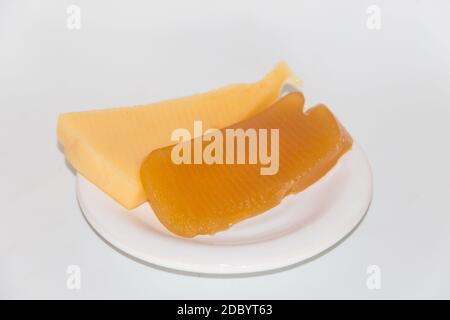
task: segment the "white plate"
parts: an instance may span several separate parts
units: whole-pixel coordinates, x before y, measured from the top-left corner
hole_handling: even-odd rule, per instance
[[[88,222],[104,239],[122,251],[145,262],[173,269],[192,272],[225,274],[230,273],[248,273],[276,269],[296,263],[315,256],[335,244],[353,230],[364,216],[370,202],[372,193],[372,178],[369,163],[360,146],[355,143],[352,147],[324,177],[301,193],[286,197],[280,205],[260,215],[237,224],[227,230],[212,236],[199,236],[192,239],[181,238],[169,232],[158,220],[149,205],[145,204],[132,211],[127,211],[82,176],[78,174],[77,193],[80,206]]]

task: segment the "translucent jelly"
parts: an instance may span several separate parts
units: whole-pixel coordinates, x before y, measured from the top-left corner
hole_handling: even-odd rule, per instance
[[[228,150],[224,146],[222,163],[182,164],[173,162],[173,151],[175,146],[164,147],[151,152],[142,164],[140,172],[142,184],[150,204],[161,223],[170,231],[182,237],[193,237],[197,235],[211,235],[226,229],[243,220],[262,213],[277,205],[288,195],[302,191],[326,174],[352,145],[352,139],[326,106],[320,104],[303,113],[304,98],[301,93],[290,93],[267,109],[250,118],[229,127],[220,130],[226,138],[226,129],[255,129],[259,131],[264,130],[278,129],[279,162],[276,173],[263,175],[261,169],[266,166],[260,163],[228,164],[226,160]],[[184,142],[194,153],[194,145],[201,145],[205,151],[209,143],[202,137],[198,137],[193,140]],[[249,143],[245,145],[245,159],[250,159],[253,151]],[[234,144],[234,159],[237,160],[237,144]],[[269,145],[276,141],[270,137]]]

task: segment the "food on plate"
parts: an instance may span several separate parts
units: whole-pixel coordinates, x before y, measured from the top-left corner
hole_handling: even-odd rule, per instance
[[[352,145],[351,137],[326,106],[318,105],[303,112],[304,100],[303,94],[297,92],[288,94],[268,108],[239,122],[219,130],[212,130],[191,140],[185,140],[174,146],[169,146],[153,150],[143,162],[140,171],[141,179],[148,201],[160,221],[168,230],[182,237],[193,237],[199,235],[212,235],[246,219],[262,213],[277,205],[288,195],[302,191],[326,174]],[[229,133],[248,133],[240,145],[245,152],[239,154],[239,144],[237,136]],[[250,144],[250,137],[260,140]],[[199,149],[203,154],[194,159]],[[264,152],[260,152],[265,140]],[[212,143],[222,141],[211,148]],[[274,165],[268,159],[279,162]],[[190,123],[185,128],[190,128],[194,125]]]
[[[294,77],[286,63],[280,63],[262,79],[254,83],[230,85],[220,89],[187,97],[140,106],[61,114],[59,119],[57,132],[58,138],[64,149],[65,156],[72,166],[82,175],[127,209],[133,209],[146,201],[147,197],[140,180],[140,166],[147,155],[153,150],[173,144],[171,137],[172,130],[182,127],[191,128],[194,120],[201,120],[204,128],[222,128],[252,117],[266,109],[276,101],[284,83]]]

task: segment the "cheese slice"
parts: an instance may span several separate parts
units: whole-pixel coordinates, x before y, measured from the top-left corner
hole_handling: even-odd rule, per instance
[[[171,133],[178,128],[191,128],[194,120],[203,120],[203,128],[222,128],[251,117],[270,106],[278,98],[281,88],[286,81],[294,78],[288,66],[284,63],[280,63],[261,80],[250,84],[236,84],[212,91],[187,97],[147,105],[92,111],[60,114],[57,132],[59,141],[63,145],[66,158],[76,170],[127,209],[135,208],[147,200],[140,179],[140,166],[146,156],[155,149],[174,144],[171,140]]]

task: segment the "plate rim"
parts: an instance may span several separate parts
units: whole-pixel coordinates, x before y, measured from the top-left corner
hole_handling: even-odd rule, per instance
[[[330,251],[336,247],[355,231],[364,219],[370,206],[373,194],[373,176],[371,167],[369,162],[367,156],[361,146],[354,141],[352,147],[349,151],[360,152],[364,159],[368,178],[365,183],[368,188],[369,195],[364,207],[361,211],[357,220],[352,225],[342,232],[331,241],[315,252],[311,254],[301,255],[295,255],[290,258],[285,258],[280,260],[274,259],[274,261],[262,264],[248,265],[232,265],[224,264],[220,265],[214,264],[211,265],[191,262],[187,263],[181,263],[177,261],[164,259],[153,254],[144,253],[129,246],[117,239],[115,235],[107,230],[105,227],[96,221],[95,216],[85,203],[83,198],[81,185],[84,179],[86,183],[93,184],[77,172],[76,192],[77,200],[79,206],[86,221],[97,235],[108,244],[121,253],[144,264],[148,264],[154,267],[164,268],[175,271],[180,271],[190,273],[197,273],[215,275],[224,275],[228,274],[233,275],[257,273],[286,268],[295,265],[307,262]],[[333,167],[324,177],[328,175],[336,167]]]

